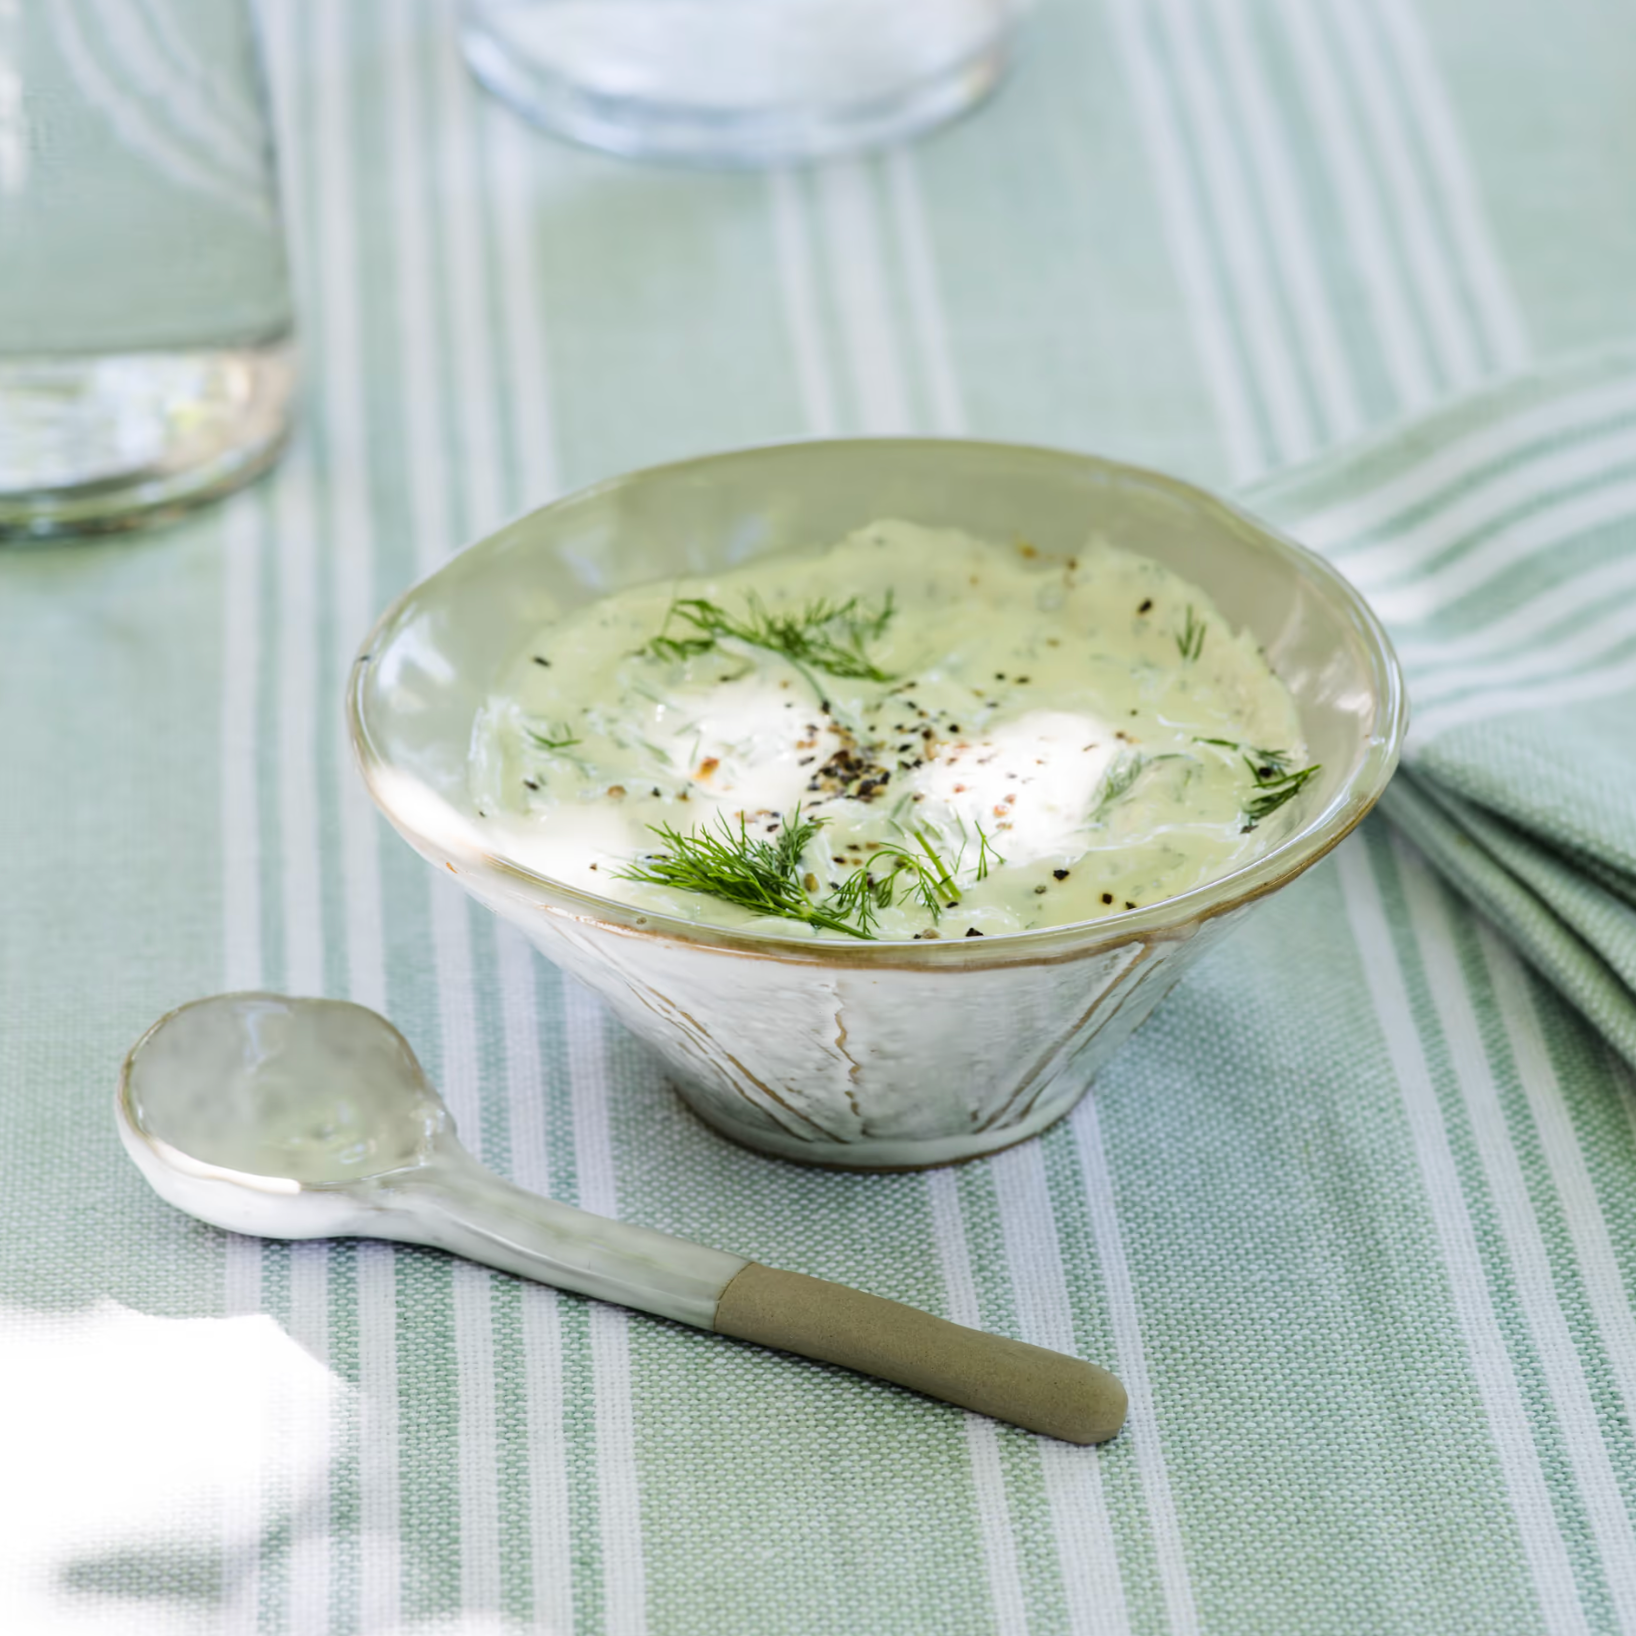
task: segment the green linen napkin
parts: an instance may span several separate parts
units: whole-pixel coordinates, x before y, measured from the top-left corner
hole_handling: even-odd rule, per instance
[[[1253,488],[1249,503],[1328,556],[1363,590],[1390,626],[1409,679],[1413,723],[1402,769],[1382,807],[1449,880],[1507,932],[1533,964],[1573,1001],[1627,1061],[1636,1066],[1636,349],[1623,349],[1515,377]]]

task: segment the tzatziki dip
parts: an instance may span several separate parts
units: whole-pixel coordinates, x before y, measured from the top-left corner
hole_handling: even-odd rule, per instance
[[[472,797],[494,852],[555,880],[662,915],[773,935],[906,940],[990,937],[1129,914],[1240,868],[1286,831],[1312,774],[1292,699],[1249,634],[1233,631],[1204,593],[1154,561],[1093,538],[1070,559],[899,521],[879,521],[822,551],[765,556],[728,572],[636,586],[585,605],[537,634],[478,713],[471,743]]]

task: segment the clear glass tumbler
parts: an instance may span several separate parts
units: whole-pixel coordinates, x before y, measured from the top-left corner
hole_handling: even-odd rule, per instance
[[[570,139],[632,157],[735,166],[773,165],[823,157],[900,140],[965,110],[991,90],[1005,68],[1022,0],[464,0],[463,42],[468,61],[481,82],[536,123]]]
[[[249,0],[0,0],[0,536],[41,536],[124,527],[154,519],[240,484],[272,461],[286,433],[294,383],[292,317],[266,100]]]

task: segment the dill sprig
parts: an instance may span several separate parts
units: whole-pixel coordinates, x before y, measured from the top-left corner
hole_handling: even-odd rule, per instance
[[[1098,793],[1098,800],[1086,818],[1087,825],[1097,825],[1104,819],[1110,808],[1129,793],[1149,764],[1149,758],[1137,751],[1125,751],[1113,762],[1104,777]]]
[[[936,851],[931,834],[923,826],[905,832],[911,844],[885,843],[871,862],[889,860],[893,866],[885,881],[891,885],[900,876],[907,876],[907,889],[937,918],[945,907],[953,908],[960,900],[959,889],[953,877],[959,866],[958,857],[952,867]]]
[[[1193,742],[1218,746],[1236,752],[1244,762],[1254,782],[1254,790],[1244,803],[1242,832],[1247,833],[1295,797],[1321,768],[1321,763],[1295,769],[1291,752],[1260,747],[1220,738],[1197,737]]]
[[[815,877],[801,868],[804,852],[828,820],[802,817],[798,806],[771,841],[751,835],[742,815],[736,829],[723,816],[713,828],[697,828],[685,835],[668,825],[649,826],[665,848],[646,855],[618,874],[623,879],[709,895],[757,913],[788,919],[866,940],[874,938],[878,911],[893,906],[900,886],[919,899],[935,918],[961,900],[956,878],[964,864],[965,844],[952,861],[938,854],[933,833],[923,827],[907,834],[910,844],[885,843],[820,899],[815,896]],[[979,826],[978,880],[985,878],[992,863],[1004,863]]]
[[[878,850],[873,861],[891,859],[892,869],[885,882],[890,885],[901,876],[907,876],[906,887],[937,919],[945,909],[955,908],[963,897],[956,879],[964,868],[968,842],[963,838],[960,849],[951,860],[938,853],[934,831],[923,825],[903,832],[911,844],[887,843]],[[991,843],[980,825],[976,825],[978,840],[978,855],[974,872],[977,882],[986,879],[991,865],[1006,862]]]
[[[821,598],[792,613],[774,613],[753,592],[747,597],[744,615],[736,617],[718,604],[703,598],[682,598],[672,602],[659,632],[639,653],[668,660],[684,660],[712,650],[724,636],[782,655],[811,679],[810,670],[820,670],[837,677],[885,683],[893,678],[871,661],[863,644],[881,635],[896,611],[890,590],[875,609],[866,608],[857,595],[838,603]],[[691,627],[693,634],[674,636],[669,633],[674,620]]]
[[[1183,629],[1175,638],[1183,662],[1192,663],[1201,656],[1207,628],[1204,622],[1199,619],[1193,605],[1186,606]]]
[[[1258,766],[1246,758],[1258,787],[1244,804],[1244,832],[1248,831],[1288,803],[1321,769],[1318,763],[1296,770],[1274,769],[1269,762]]]
[[[857,867],[825,900],[824,909],[842,918],[855,921],[857,928],[853,935],[873,937],[877,910],[892,906],[895,893],[895,876],[891,874],[877,881],[868,864]]]
[[[542,732],[526,724],[522,727],[524,734],[535,747],[549,751],[557,751],[576,745],[581,742],[580,738],[571,735],[567,724],[547,724],[548,731]]]
[[[707,895],[760,914],[790,919],[859,938],[868,938],[872,933],[850,923],[842,914],[813,900],[805,888],[800,859],[825,821],[802,818],[798,807],[773,841],[751,836],[742,815],[736,828],[721,816],[715,828],[697,827],[685,835],[668,824],[648,827],[663,843],[663,850],[647,854],[617,873],[623,879]],[[856,903],[848,905],[853,918],[858,918]]]

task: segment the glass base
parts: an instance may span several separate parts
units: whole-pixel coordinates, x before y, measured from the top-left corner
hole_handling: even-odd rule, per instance
[[[867,12],[852,16],[860,0],[800,0],[771,7],[760,0],[467,0],[462,33],[465,56],[479,81],[532,122],[571,141],[627,157],[720,167],[769,167],[839,155],[905,140],[972,107],[993,89],[1009,62],[1017,4],[1011,0],[899,0],[889,9],[867,0]]]
[[[0,357],[0,538],[46,538],[63,534],[112,531],[158,522],[246,482],[273,462],[287,434],[296,376],[294,344],[282,338],[259,346],[87,356]]]

